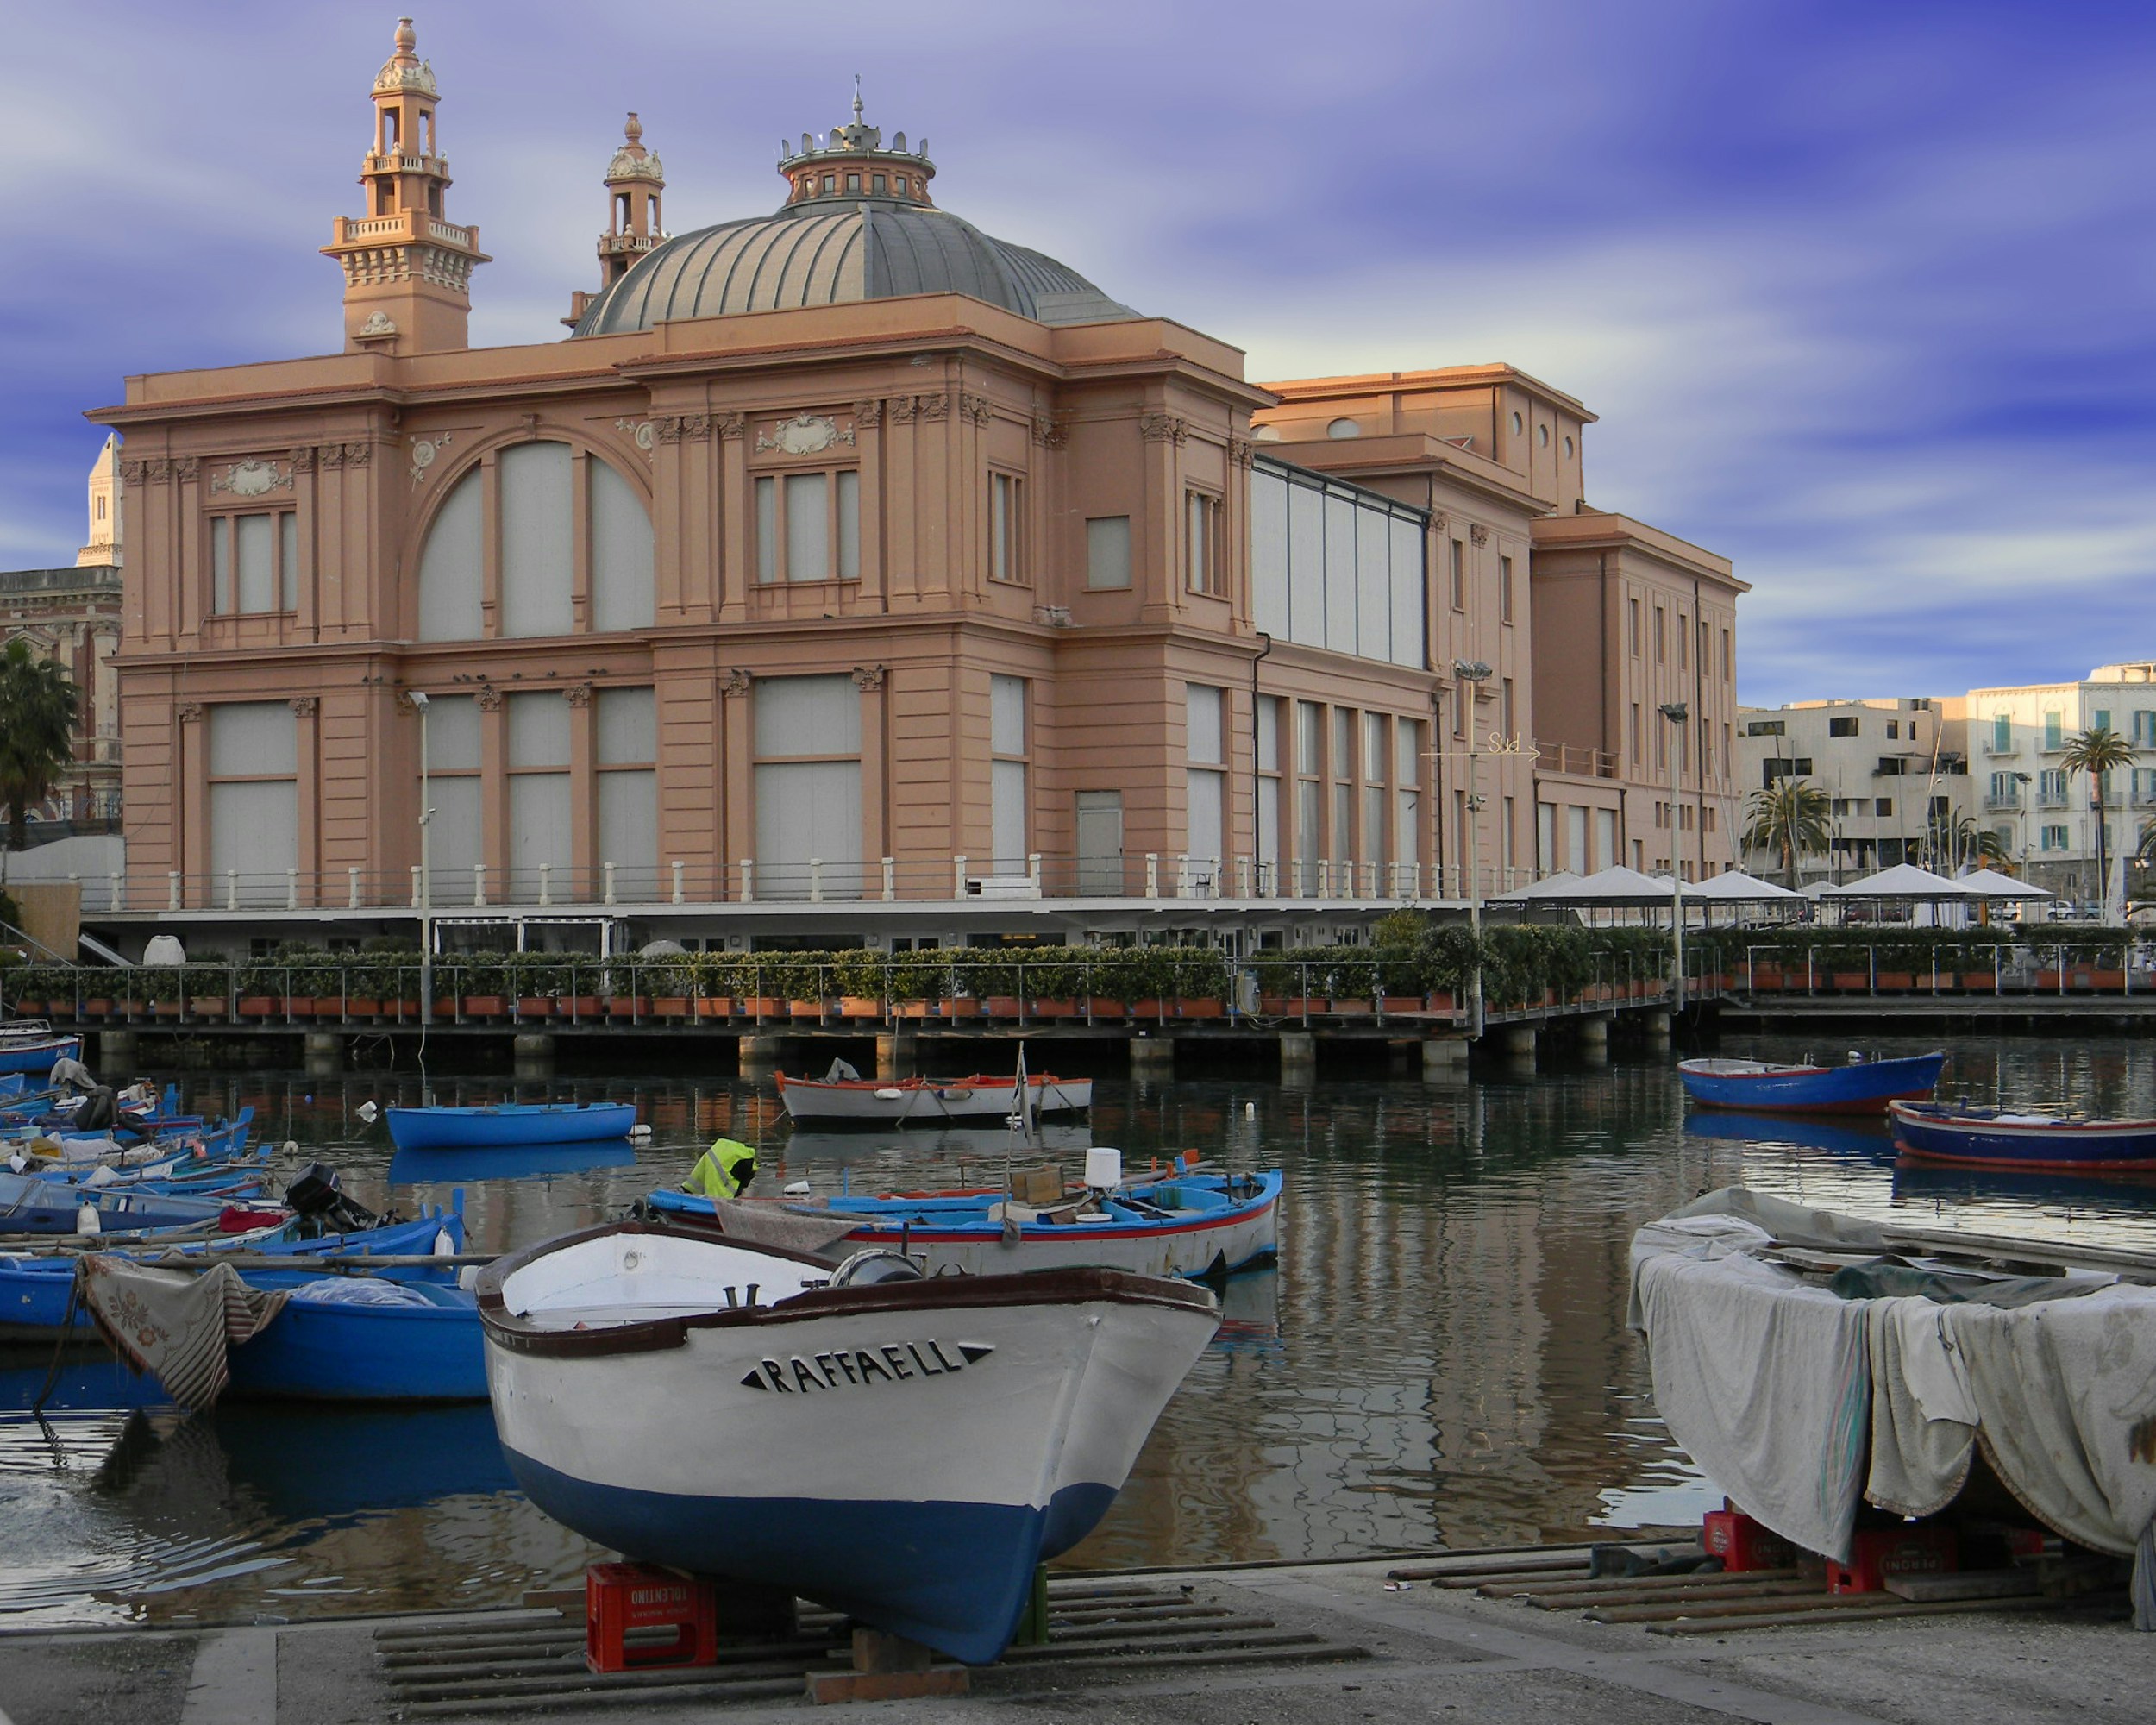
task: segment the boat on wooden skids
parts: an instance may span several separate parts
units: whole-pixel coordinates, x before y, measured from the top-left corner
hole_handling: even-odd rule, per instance
[[[645,1205],[657,1214],[713,1219],[722,1233],[755,1226],[755,1212],[778,1207],[790,1215],[821,1219],[846,1228],[839,1250],[893,1246],[914,1258],[931,1273],[994,1274],[1085,1265],[1102,1266],[1148,1275],[1215,1280],[1276,1261],[1280,1171],[1229,1174],[1200,1170],[1194,1154],[1164,1173],[1124,1182],[1119,1152],[1097,1147],[1088,1151],[1087,1180],[1068,1183],[1054,1167],[1026,1169],[1006,1187],[833,1196],[818,1201],[715,1201],[700,1194],[661,1189],[649,1195]]]
[[[1155,1421],[1218,1327],[1218,1302],[1193,1284],[1100,1269],[930,1278],[898,1252],[864,1251],[842,1262],[682,1226],[631,1220],[570,1234],[493,1264],[478,1279],[490,1389],[502,1446],[526,1495],[558,1521],[630,1558],[792,1592],[970,1663],[999,1656],[1027,1608],[1036,1565],[1075,1545],[1106,1513]]]
[[[1964,1101],[1952,1104],[1896,1101],[1888,1112],[1896,1145],[1902,1156],[1922,1162],[2006,1170],[2132,1172],[2156,1170],[2156,1119],[2091,1120],[2078,1113],[1999,1110]]]
[[[19,1019],[0,1021],[0,1074],[47,1074],[55,1062],[64,1057],[79,1058],[83,1040],[78,1034],[57,1034],[47,1019]]]
[[[399,1151],[524,1146],[618,1140],[628,1138],[636,1125],[636,1109],[633,1103],[502,1104],[467,1107],[391,1107],[384,1111],[393,1143]]]
[[[2156,1473],[2147,1457],[2156,1361],[2156,1253],[2070,1239],[2015,1238],[1839,1214],[1731,1187],[1706,1195],[1638,1231],[1632,1242],[1631,1326],[1645,1333],[1656,1408],[1672,1438],[1739,1509],[1796,1546],[1856,1569],[1871,1568],[1883,1540],[1952,1569],[1952,1526],[1858,1527],[1864,1506],[1918,1524],[1959,1504],[1971,1517],[2059,1536],[2092,1552],[2135,1559],[2136,1628],[2156,1631]],[[1990,1572],[1989,1598],[2040,1591],[2032,1566]]]
[[[796,1122],[826,1126],[881,1127],[993,1124],[1027,1111],[1037,1120],[1082,1113],[1091,1108],[1093,1081],[1021,1073],[1015,1076],[974,1075],[966,1077],[872,1080],[828,1075],[822,1081],[778,1076],[780,1099],[789,1117]]]
[[[1677,1073],[1689,1097],[1700,1106],[1752,1112],[1881,1114],[1890,1101],[1927,1098],[1936,1088],[1946,1057],[1942,1051],[1916,1056],[1870,1061],[1854,1051],[1846,1063],[1838,1066],[1728,1058],[1694,1058],[1678,1062]]]

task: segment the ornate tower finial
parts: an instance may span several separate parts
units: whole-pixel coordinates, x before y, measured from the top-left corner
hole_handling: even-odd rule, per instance
[[[936,170],[926,156],[925,140],[916,152],[906,151],[905,133],[896,134],[892,147],[886,147],[881,131],[865,122],[861,74],[856,73],[851,123],[833,129],[824,139],[803,133],[798,153],[781,144],[779,170],[790,184],[789,206],[825,198],[882,198],[906,204],[930,205],[927,186]]]
[[[338,216],[324,254],[337,260],[345,272],[345,323],[348,350],[376,349],[405,354],[461,348],[467,344],[470,269],[489,260],[478,248],[478,229],[453,225],[444,218],[445,193],[451,182],[436,138],[436,81],[429,64],[417,58],[412,20],[399,18],[392,54],[373,80],[374,131],[360,179],[367,193],[367,212],[359,219]]]
[[[862,75],[857,72],[854,76],[854,95],[852,108],[855,126],[862,124],[863,107],[862,91]]]
[[[661,223],[661,197],[665,183],[662,162],[642,144],[643,129],[638,114],[631,110],[626,117],[624,144],[613,154],[605,179],[610,195],[609,228],[598,239],[598,254],[601,268],[601,293],[621,279],[642,256],[666,238]],[[573,329],[598,294],[580,291],[573,294],[571,312],[562,322]]]

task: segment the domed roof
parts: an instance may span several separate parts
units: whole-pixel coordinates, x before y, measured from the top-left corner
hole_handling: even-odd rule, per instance
[[[857,85],[851,125],[833,128],[826,138],[803,134],[799,152],[782,144],[780,170],[793,189],[788,203],[774,214],[729,222],[665,240],[591,303],[573,329],[576,336],[642,330],[670,321],[941,292],[964,293],[1045,324],[1105,322],[1138,315],[1066,266],[1038,252],[994,238],[931,203],[925,184],[936,172],[923,146],[908,154],[903,132],[887,150],[880,129],[864,124]]]

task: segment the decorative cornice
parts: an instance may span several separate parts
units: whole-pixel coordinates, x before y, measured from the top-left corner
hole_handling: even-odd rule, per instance
[[[752,681],[751,674],[745,668],[736,667],[724,669],[719,673],[718,683],[723,695],[729,697],[737,697],[749,693]]]
[[[314,716],[318,711],[319,704],[318,697],[312,695],[301,695],[291,698],[288,703],[290,709],[296,716],[305,717]]]
[[[316,449],[311,446],[299,446],[291,450],[289,457],[291,471],[295,475],[314,473],[317,466],[317,457]]]
[[[993,417],[993,405],[985,398],[962,392],[959,398],[959,409],[962,416],[978,427],[986,427]]]
[[[343,445],[345,465],[353,467],[367,467],[371,463],[373,444],[367,442],[352,442]]]
[[[572,708],[583,709],[591,706],[593,695],[593,686],[587,681],[569,685],[563,692],[565,700]]]
[[[737,441],[745,436],[748,423],[747,415],[738,411],[727,411],[713,417],[713,423],[724,441]]]
[[[1486,546],[1489,541],[1489,530],[1486,525],[1480,524],[1472,524],[1470,528],[1470,533],[1472,543],[1478,547]]]
[[[345,460],[344,446],[341,444],[329,444],[321,447],[319,454],[321,467],[329,470],[342,469]]]
[[[886,666],[879,665],[854,668],[851,674],[853,681],[859,689],[864,692],[882,690],[886,678]]]
[[[1148,442],[1166,442],[1181,446],[1188,434],[1188,422],[1180,417],[1163,413],[1147,413],[1139,417],[1139,428],[1142,439]]]
[[[1430,524],[1432,530],[1441,533],[1450,530],[1451,523],[1449,513],[1443,511],[1434,511],[1430,518]]]
[[[883,403],[879,399],[868,399],[856,402],[853,406],[853,415],[856,427],[860,429],[875,429],[881,424]]]
[[[119,462],[119,471],[123,482],[131,485],[140,485],[147,480],[150,465],[146,460],[132,459]]]
[[[1251,467],[1255,451],[1251,440],[1232,436],[1227,443],[1230,462],[1235,467],[1246,469]]]
[[[942,421],[946,417],[950,405],[949,395],[943,393],[933,393],[917,398],[919,415],[923,419],[933,422]]]
[[[205,716],[205,708],[203,703],[192,701],[179,703],[174,709],[175,718],[181,723],[200,722]]]
[[[172,465],[174,475],[181,483],[193,483],[197,480],[199,470],[199,458],[192,456],[175,458]]]
[[[1066,416],[1051,414],[1035,414],[1031,421],[1031,433],[1034,442],[1045,448],[1059,449],[1067,446],[1069,440],[1069,423]]]
[[[503,696],[491,683],[482,683],[474,698],[479,711],[490,712],[498,711],[502,707]]]

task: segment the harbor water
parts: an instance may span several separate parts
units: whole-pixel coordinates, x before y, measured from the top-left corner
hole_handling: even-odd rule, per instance
[[[1625,1325],[1627,1242],[1635,1226],[1708,1189],[1737,1182],[1807,1203],[1911,1222],[2156,1250],[2156,1184],[1897,1168],[1883,1125],[1688,1114],[1667,1053],[1620,1050],[1609,1060],[1427,1082],[1376,1068],[1288,1088],[1263,1078],[1102,1079],[1089,1125],[1050,1129],[1047,1152],[1075,1174],[1087,1143],[1121,1146],[1127,1168],[1188,1148],[1233,1167],[1284,1170],[1280,1266],[1232,1283],[1220,1333],[1168,1409],[1105,1525],[1066,1561],[1085,1567],[1287,1559],[1539,1539],[1584,1528],[1691,1523],[1720,1496],[1670,1443],[1652,1408],[1643,1350]],[[512,1603],[527,1589],[573,1584],[595,1552],[525,1502],[507,1476],[486,1405],[382,1412],[233,1404],[183,1421],[101,1353],[0,1351],[0,1624],[248,1621]],[[715,1135],[758,1145],[765,1167],[824,1191],[912,1189],[1003,1180],[1006,1133],[842,1135],[790,1132],[768,1081],[563,1075],[544,1095],[636,1101],[654,1135],[631,1147],[397,1155],[360,1106],[419,1099],[416,1074],[377,1071],[331,1077],[195,1076],[179,1080],[196,1107],[220,1113],[252,1102],[264,1133],[340,1166],[361,1201],[407,1213],[462,1190],[473,1249],[511,1248],[618,1214],[654,1185],[675,1183]],[[2156,1115],[2156,1044],[2119,1038],[1958,1040],[1941,1095]],[[436,1101],[496,1101],[516,1088],[503,1078],[436,1073]],[[1814,1051],[1792,1038],[1725,1038],[1717,1051],[1787,1058]],[[1876,1053],[1920,1051],[1921,1042],[1867,1038]],[[28,1412],[52,1378],[43,1418]]]

